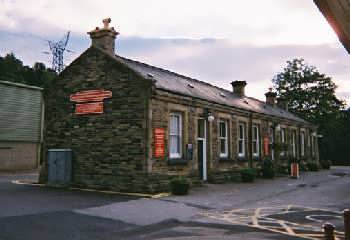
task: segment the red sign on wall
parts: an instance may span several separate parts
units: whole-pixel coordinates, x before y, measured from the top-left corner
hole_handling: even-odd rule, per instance
[[[104,100],[105,98],[109,98],[112,97],[112,93],[111,91],[99,90],[88,90],[86,91],[81,91],[71,95],[70,97],[70,101],[81,103],[84,102],[100,102]]]
[[[87,90],[85,91],[81,91],[74,94],[70,95],[70,101],[75,102],[77,102],[75,110],[75,113],[79,115],[94,113],[95,114],[99,114],[103,113],[103,99],[112,97],[112,93],[111,91],[99,90]]]
[[[86,103],[76,104],[76,108],[75,113],[77,114],[81,114],[98,113],[103,113],[103,102],[95,102],[91,103]]]
[[[263,140],[264,152],[265,155],[269,155],[269,137],[267,136],[265,136]]]
[[[158,158],[166,156],[165,155],[165,130],[162,128],[155,128],[154,131],[154,157]]]

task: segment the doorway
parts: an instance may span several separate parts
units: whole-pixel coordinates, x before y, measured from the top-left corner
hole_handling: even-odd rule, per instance
[[[197,153],[198,165],[199,175],[202,180],[207,180],[207,146],[206,136],[207,132],[206,121],[205,119],[198,119],[197,130]]]

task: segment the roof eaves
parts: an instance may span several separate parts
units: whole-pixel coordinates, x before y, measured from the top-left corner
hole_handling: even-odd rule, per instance
[[[29,89],[42,91],[44,89],[36,86],[34,86],[25,84],[14,82],[7,81],[1,80],[0,79],[0,84],[2,84],[12,86],[24,88]]]

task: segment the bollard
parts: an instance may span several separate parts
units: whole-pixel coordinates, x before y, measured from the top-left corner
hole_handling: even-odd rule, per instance
[[[334,229],[335,231],[335,226],[333,224],[329,223],[325,223],[323,226],[324,232],[324,236],[325,238],[323,239],[328,240],[335,240]]]
[[[349,209],[345,209],[343,212],[344,220],[344,228],[345,240],[350,240],[350,211]]]

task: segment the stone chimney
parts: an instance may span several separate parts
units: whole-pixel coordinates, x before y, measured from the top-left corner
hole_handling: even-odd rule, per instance
[[[277,100],[277,106],[283,109],[288,111],[288,102],[285,98],[281,97],[280,96]]]
[[[245,87],[247,84],[247,82],[245,81],[236,81],[238,80],[231,82],[231,84],[233,88],[233,93],[237,94],[240,97],[244,97],[245,95]]]
[[[272,106],[275,106],[276,102],[277,93],[273,92],[272,93],[272,88],[269,88],[269,90],[266,94],[265,92],[266,99],[266,103]]]
[[[111,20],[110,18],[105,18],[107,19],[103,19],[103,28],[96,27],[95,29],[87,33],[89,34],[92,41],[91,45],[100,49],[111,55],[115,55],[115,39],[116,37],[119,33],[115,31],[114,27],[109,27]]]

